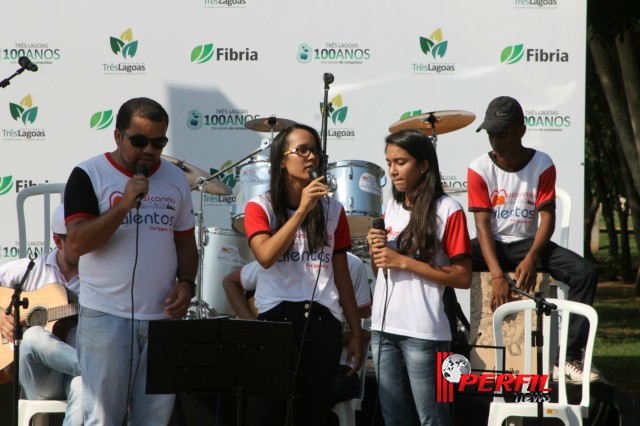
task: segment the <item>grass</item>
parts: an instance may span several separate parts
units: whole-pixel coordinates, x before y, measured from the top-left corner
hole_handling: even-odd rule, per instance
[[[603,282],[598,285],[594,306],[598,313],[599,321],[594,351],[594,362],[606,380],[613,384],[617,390],[632,392],[640,395],[640,384],[636,372],[640,371],[640,297],[633,297],[633,285],[614,282]]]

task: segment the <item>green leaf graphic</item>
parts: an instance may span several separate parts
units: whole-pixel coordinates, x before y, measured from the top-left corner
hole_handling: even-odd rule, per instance
[[[420,46],[424,54],[428,54],[431,50],[435,43],[431,40],[427,38],[423,37],[420,37]]]
[[[518,62],[522,57],[524,53],[523,44],[508,46],[501,52],[501,63],[507,62],[508,64],[512,64]]]
[[[448,46],[448,41],[443,41],[433,47],[432,54],[435,59],[444,57],[445,54]]]
[[[332,114],[332,120],[334,124],[339,124],[344,123],[345,120],[347,115],[348,109],[348,107],[344,107],[339,109]]]
[[[7,193],[12,187],[12,175],[8,176],[5,176],[0,179],[0,195],[3,195]]]
[[[224,183],[230,187],[230,188],[234,188],[236,183],[235,179],[233,175],[234,174],[230,174],[228,175],[222,179],[223,183]]]
[[[14,120],[16,120],[21,116],[24,111],[24,108],[18,104],[10,103],[10,109],[11,115]]]
[[[138,45],[138,41],[136,40],[126,45],[122,50],[123,57],[126,59],[127,57],[132,58],[135,56],[137,49]]]
[[[196,47],[192,50],[191,57],[191,62],[195,62],[199,64],[207,62],[212,58],[213,54],[213,44],[208,44],[202,45]]]
[[[22,121],[25,125],[31,123],[35,122],[37,115],[38,111],[38,107],[36,105],[36,107],[26,110],[21,117]]]
[[[115,37],[110,37],[110,43],[112,52],[117,55],[125,44],[125,42]]]
[[[113,114],[112,110],[98,112],[92,115],[90,122],[90,127],[98,130],[102,130],[111,125],[113,118]]]

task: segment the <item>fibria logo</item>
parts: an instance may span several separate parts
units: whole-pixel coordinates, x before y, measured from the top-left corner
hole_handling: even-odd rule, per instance
[[[100,111],[93,114],[90,120],[90,127],[95,130],[102,130],[108,127],[112,124],[113,120],[113,110],[107,110],[105,111]]]
[[[213,43],[200,45],[193,48],[191,52],[191,63],[202,64],[210,61],[214,56],[217,61],[233,62],[240,61],[258,61],[258,51],[253,51],[248,48],[241,50],[235,50],[232,48],[220,47],[216,48]]]
[[[569,62],[569,54],[566,52],[561,52],[558,48],[554,51],[545,50],[541,48],[533,48],[525,49],[523,44],[516,45],[511,45],[506,47],[502,50],[500,59],[501,63],[510,64],[514,64],[526,57],[526,62]]]
[[[0,179],[0,195],[4,195],[10,191],[13,185],[12,184],[12,175],[8,175],[10,176],[5,176],[1,178]]]

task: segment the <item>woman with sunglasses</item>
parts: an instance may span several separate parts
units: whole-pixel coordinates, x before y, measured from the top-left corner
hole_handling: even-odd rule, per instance
[[[384,217],[386,230],[372,228],[368,235],[373,271],[377,278],[374,295],[372,321],[372,355],[378,381],[379,398],[386,425],[450,425],[451,421],[448,404],[436,401],[436,353],[451,350],[451,333],[443,302],[443,295],[452,288],[469,289],[471,282],[471,250],[464,212],[460,204],[444,193],[435,149],[429,137],[417,130],[404,130],[387,136],[385,152],[389,175],[393,181],[392,198],[387,204]]]
[[[271,172],[270,191],[250,200],[245,209],[245,226],[250,245],[256,259],[266,271],[258,277],[255,296],[255,303],[261,320],[293,322],[294,345],[298,347],[296,393],[302,395],[302,399],[295,399],[293,410],[293,425],[323,425],[330,410],[330,396],[341,353],[341,328],[340,319],[343,312],[353,332],[353,338],[349,346],[349,358],[355,357],[354,374],[362,361],[362,332],[357,314],[354,294],[348,269],[346,253],[350,246],[350,235],[344,209],[338,201],[325,197],[328,191],[322,177],[311,179],[310,174],[320,163],[320,138],[314,129],[306,125],[296,124],[280,132],[272,143],[270,156]],[[283,425],[287,411],[283,400],[277,401],[264,398],[251,398],[248,407],[248,420],[250,425]]]

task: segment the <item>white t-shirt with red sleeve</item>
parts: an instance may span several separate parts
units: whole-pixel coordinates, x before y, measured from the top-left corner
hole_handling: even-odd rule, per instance
[[[468,208],[470,212],[485,211],[492,213],[492,230],[495,239],[505,243],[509,243],[535,237],[538,225],[538,212],[540,208],[550,203],[555,206],[555,190],[556,170],[552,160],[547,154],[536,150],[528,163],[520,170],[509,172],[502,169],[496,164],[488,153],[473,161],[468,168]]]
[[[388,269],[388,286],[386,286],[382,270],[379,268],[374,294],[372,320],[372,330],[416,338],[439,341],[451,340],[449,322],[445,314],[443,300],[444,286],[408,271],[397,269]],[[430,264],[436,266],[449,266],[452,259],[471,255],[471,248],[464,211],[460,204],[447,195],[443,195],[437,201],[438,237],[441,242],[441,248]],[[402,230],[408,225],[411,214],[419,214],[408,210],[402,205],[391,199],[385,211],[385,225],[387,232],[387,246],[397,251],[397,239]]]
[[[321,201],[327,219],[325,245],[321,250],[310,253],[307,248],[305,231],[301,228],[298,229],[292,245],[277,262],[258,277],[255,296],[255,304],[260,313],[268,311],[283,301],[299,302],[313,299],[329,309],[339,321],[342,317],[342,310],[340,306],[338,293],[334,281],[332,258],[334,254],[347,251],[350,247],[350,233],[343,205],[332,199],[329,204]],[[276,218],[271,205],[269,194],[267,193],[251,198],[245,208],[245,227],[249,241],[255,236],[262,233],[273,234],[276,230]],[[313,292],[319,269],[320,273],[315,294]],[[294,210],[289,210],[289,215],[293,214]]]

